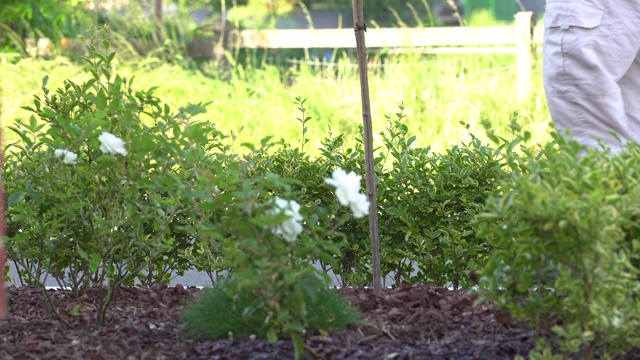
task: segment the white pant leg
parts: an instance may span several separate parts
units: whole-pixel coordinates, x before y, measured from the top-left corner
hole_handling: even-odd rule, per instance
[[[627,72],[619,82],[625,107],[625,110],[629,124],[629,129],[633,137],[630,139],[639,143],[638,137],[640,137],[640,52]]]
[[[543,46],[543,80],[551,117],[560,132],[570,133],[573,138],[590,147],[599,148],[599,140],[615,152],[620,151],[626,141],[640,141],[640,118],[636,104],[640,98],[640,64],[637,60],[640,52],[640,1],[594,0],[548,0],[544,19],[545,31]]]

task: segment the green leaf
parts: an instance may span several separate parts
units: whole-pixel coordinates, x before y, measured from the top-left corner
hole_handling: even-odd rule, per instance
[[[584,342],[590,342],[594,340],[595,338],[595,334],[594,332],[590,330],[587,330],[582,333],[581,337]]]
[[[96,122],[99,122],[107,116],[107,112],[103,109],[99,109],[99,107],[95,113],[95,118]],[[98,124],[100,123],[96,123]]]
[[[82,248],[78,246],[76,249],[76,250],[80,256],[80,258],[84,260],[88,260],[88,255]]]
[[[55,111],[48,107],[45,107],[42,112],[43,112],[43,117],[51,118],[55,118],[57,114],[56,113]]]
[[[112,155],[106,155],[106,154],[97,158],[96,161],[99,164],[103,166],[108,166],[117,163],[117,161],[116,156]]]
[[[242,143],[241,146],[245,147],[251,151],[251,152],[255,152],[256,149],[254,145],[250,143],[246,142],[244,143]]]
[[[33,131],[37,128],[37,121],[36,117],[32,115],[33,116],[30,116],[29,124],[29,128],[32,132]]]
[[[560,336],[561,337],[566,338],[567,336],[567,334],[563,327],[557,326],[553,326],[551,330],[554,333]]]
[[[152,152],[157,146],[154,140],[155,140],[154,136],[150,134],[146,133],[139,138],[134,138],[131,142],[129,151],[133,153],[144,154]]]
[[[75,210],[77,210],[83,208],[86,204],[86,203],[82,201],[78,201],[73,203],[72,202],[71,208]]]
[[[399,209],[395,207],[390,207],[385,209],[385,211],[389,214],[393,216],[400,217],[404,216],[404,213]]]
[[[39,205],[41,201],[41,199],[38,193],[33,189],[33,185],[31,184],[30,183],[27,187],[27,192],[28,194],[35,204]]]
[[[100,254],[94,252],[94,253],[91,254],[91,258],[88,265],[91,272],[95,273],[98,271],[101,260],[101,258]]]
[[[278,339],[277,333],[273,327],[269,327],[269,328],[266,333],[267,340],[271,343],[275,343]]]
[[[265,147],[269,145],[273,136],[266,136],[260,140],[260,143],[261,147]]]
[[[531,351],[529,354],[529,359],[532,360],[543,360],[543,358],[542,354],[539,353],[534,351]]]
[[[503,211],[509,209],[513,203],[516,194],[514,191],[502,196],[500,200],[500,209]]]
[[[69,314],[73,316],[79,316],[79,309],[81,308],[81,304],[76,304],[70,311],[69,309]]]
[[[26,111],[35,112],[33,113],[37,112],[34,108],[27,106],[21,106],[21,109],[28,110]],[[35,100],[34,99],[34,103],[36,103],[36,107],[39,108],[38,103],[37,104]]]
[[[102,72],[108,80],[109,79],[111,78],[111,73],[108,69],[104,68],[101,68]]]
[[[299,334],[292,334],[291,336],[294,347],[294,355],[296,360],[297,360],[301,359],[304,353],[304,342],[302,338]]]
[[[105,93],[103,89],[102,90],[101,88],[96,96],[96,104],[97,108],[103,110],[106,108],[107,102],[107,98]]]
[[[299,324],[295,323],[290,323],[285,326],[286,330],[291,330],[297,333],[302,333],[305,331],[304,327]]]
[[[416,138],[415,134],[414,136],[411,136],[407,141],[407,147],[411,146],[411,144],[415,142]]]
[[[186,108],[182,108],[188,114],[192,116],[194,116],[202,113],[206,113],[206,107],[202,105],[204,104],[198,103],[200,104],[195,104],[189,103]]]
[[[24,200],[26,195],[26,193],[21,191],[19,192],[14,192],[9,195],[7,202],[7,207],[11,207]]]

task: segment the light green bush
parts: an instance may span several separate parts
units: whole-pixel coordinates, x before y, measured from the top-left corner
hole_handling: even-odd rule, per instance
[[[632,263],[637,257],[637,214],[639,205],[637,189],[638,177],[635,170],[640,164],[637,145],[632,145],[630,151],[616,156],[603,152],[588,150],[558,138],[559,145],[552,143],[536,149],[523,149],[523,154],[517,161],[520,169],[513,172],[511,178],[502,184],[505,193],[489,202],[487,212],[481,215],[486,225],[480,234],[494,249],[484,273],[486,279],[481,290],[485,298],[492,299],[497,306],[508,310],[517,317],[527,318],[536,326],[537,336],[546,338],[558,345],[565,357],[575,353],[586,359],[612,356],[640,345],[636,335],[640,329],[640,309],[636,300],[640,286],[638,282],[638,269]]]
[[[134,91],[131,80],[113,74],[111,64],[116,53],[109,51],[109,42],[99,32],[92,35],[93,44],[89,45],[91,57],[84,59],[89,79],[81,83],[66,81],[63,87],[51,92],[47,86],[48,76],[42,81],[43,96],[35,96],[33,106],[25,108],[33,113],[28,122],[19,120],[10,128],[21,140],[8,144],[4,173],[8,198],[8,230],[7,251],[26,283],[45,287],[41,281],[44,275],[54,277],[60,286],[69,288],[75,295],[92,285],[108,285],[98,311],[98,320],[103,322],[113,291],[120,285],[131,285],[138,276],[146,284],[168,282],[171,271],[181,273],[191,266],[177,256],[179,250],[190,245],[189,229],[197,214],[192,206],[191,191],[196,188],[200,169],[217,161],[204,154],[220,145],[221,135],[211,124],[195,121],[193,116],[204,110],[201,105],[192,105],[174,113],[153,94],[153,90]]]

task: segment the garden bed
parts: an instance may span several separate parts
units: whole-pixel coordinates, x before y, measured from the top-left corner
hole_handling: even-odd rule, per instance
[[[293,346],[291,342],[282,340],[270,345],[267,341],[245,338],[210,340],[188,338],[182,328],[180,318],[183,307],[201,291],[197,288],[179,286],[173,287],[123,287],[118,290],[108,312],[108,323],[102,326],[94,320],[99,290],[93,289],[79,299],[71,299],[61,291],[49,290],[61,314],[69,318],[70,327],[57,320],[49,319],[40,289],[31,287],[9,287],[9,317],[0,323],[0,358],[6,359],[293,359]],[[357,288],[345,288],[336,290],[358,306],[366,320],[364,324],[329,334],[313,334],[307,337],[305,359],[512,359],[518,354],[526,355],[532,346],[533,331],[526,323],[515,321],[485,304],[474,308],[473,304],[478,296],[464,291],[404,283],[399,287],[384,290],[383,297],[375,298],[371,289]]]

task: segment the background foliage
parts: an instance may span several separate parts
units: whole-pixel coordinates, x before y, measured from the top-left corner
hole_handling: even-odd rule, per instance
[[[85,15],[77,16],[67,13],[64,20],[75,23],[73,31],[56,30],[55,26],[43,25],[47,31],[55,31],[73,39],[85,28],[87,18],[94,24],[109,24],[111,48],[119,53],[115,65],[124,78],[136,76],[136,82],[146,88],[157,86],[156,94],[174,106],[184,106],[189,102],[211,102],[208,108],[211,120],[225,133],[232,133],[236,141],[230,146],[239,154],[245,150],[239,145],[246,142],[257,144],[260,138],[270,134],[290,142],[298,137],[296,126],[287,120],[294,116],[291,101],[293,96],[324,101],[312,101],[308,110],[314,121],[308,124],[308,130],[314,139],[309,147],[310,152],[320,145],[320,137],[330,127],[334,133],[344,133],[346,142],[352,146],[360,119],[357,67],[353,55],[346,50],[311,53],[307,56],[301,51],[244,50],[230,55],[231,67],[223,71],[216,62],[192,60],[185,56],[184,40],[203,35],[189,15],[189,10],[218,1],[185,1],[178,3],[178,15],[166,16],[162,43],[155,36],[152,17],[148,14],[151,1],[131,3],[125,12],[104,12],[86,9],[83,2],[50,1],[62,12],[69,7]],[[413,133],[420,134],[415,144],[441,152],[462,139],[469,142],[468,132],[458,124],[463,120],[479,138],[484,139],[479,120],[490,119],[497,131],[506,131],[512,113],[517,111],[522,125],[531,129],[535,141],[548,139],[548,117],[539,75],[539,65],[534,71],[532,96],[527,102],[518,102],[512,89],[515,79],[513,68],[516,59],[510,55],[477,55],[439,56],[416,54],[390,54],[383,51],[370,54],[370,83],[374,129],[386,127],[384,115],[395,111],[395,105],[401,101],[405,104],[406,122]],[[78,57],[85,51],[81,43],[75,47],[68,43],[53,46],[45,58],[28,58],[23,53],[24,45],[16,46],[7,38],[5,50],[0,53],[0,74],[2,78],[3,112],[0,117],[3,126],[10,124],[17,118],[29,118],[20,106],[27,103],[45,75],[55,72],[58,76],[50,76],[51,86],[61,86],[63,79],[84,80]],[[376,4],[367,5],[367,11],[375,14]],[[238,9],[257,5],[238,3]],[[381,137],[375,136],[376,145],[382,144]],[[389,14],[385,4],[378,4],[384,8],[382,13]],[[18,19],[7,23],[23,23]],[[5,37],[14,33],[7,29]]]

